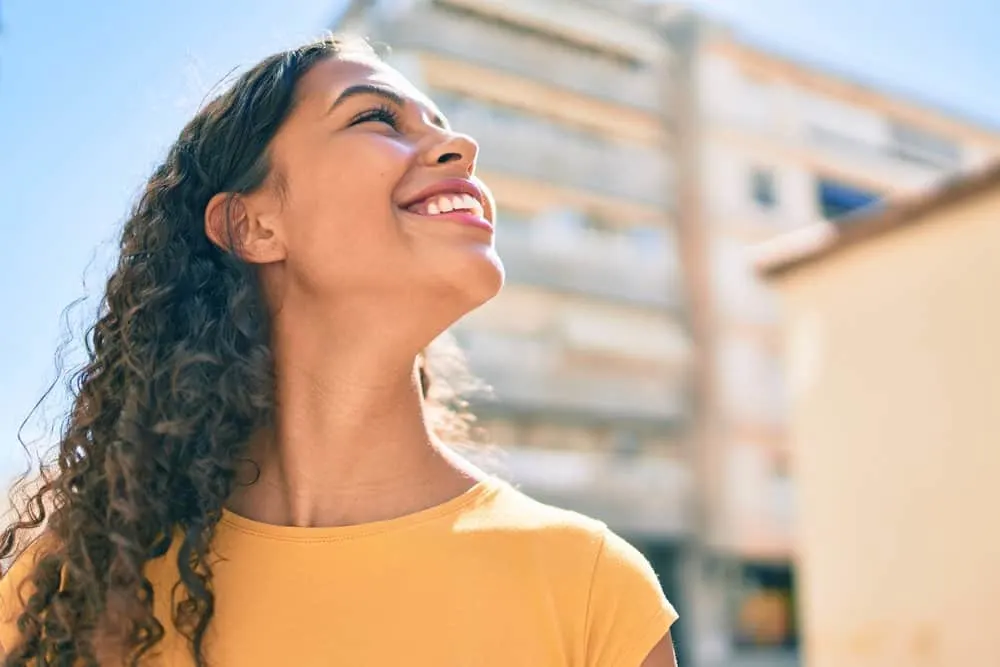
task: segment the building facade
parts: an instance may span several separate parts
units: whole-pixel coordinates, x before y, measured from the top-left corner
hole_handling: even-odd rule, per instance
[[[473,135],[481,147],[477,174],[493,189],[498,202],[497,246],[507,271],[507,285],[497,298],[456,325],[453,330],[474,374],[493,386],[494,398],[472,405],[491,441],[500,446],[488,462],[534,497],[598,517],[645,552],[656,569],[667,593],[685,615],[679,585],[683,548],[692,530],[692,491],[686,446],[691,352],[675,227],[675,177],[671,51],[655,29],[632,13],[632,3],[566,0],[416,0],[408,2],[354,2],[337,27],[389,46],[388,60],[431,96],[457,130]]]
[[[495,399],[473,406],[500,452],[496,464],[527,491],[540,499],[597,516],[645,550],[682,615],[676,631],[682,664],[697,667],[781,666],[798,664],[794,573],[796,516],[787,432],[787,385],[779,332],[784,315],[774,293],[757,277],[748,259],[747,246],[820,220],[833,219],[982,164],[1000,152],[1000,135],[950,115],[758,48],[718,25],[674,5],[612,0],[354,0],[337,26],[391,47],[387,59],[436,100],[455,127],[481,142],[479,173],[495,192],[500,208],[497,243],[509,280],[501,296],[453,329],[475,373],[495,389]]]
[[[697,359],[695,414],[696,448],[692,468],[703,509],[699,526],[704,564],[699,573],[697,649],[703,664],[726,664],[755,655],[773,665],[792,660],[797,642],[794,575],[796,515],[787,432],[788,394],[781,338],[782,309],[774,292],[756,275],[748,256],[749,245],[824,220],[838,221],[854,211],[880,206],[885,198],[923,189],[952,174],[978,168],[1000,151],[1000,135],[953,116],[757,47],[724,28],[678,6],[663,6],[658,16],[678,62],[678,134],[684,144],[679,150],[679,224]]]
[[[996,416],[1000,410],[1000,311],[993,306],[1000,273],[1000,165],[891,205],[841,231],[826,226],[768,244],[761,256],[787,307],[785,334],[792,400],[791,430],[802,527],[799,538],[804,650],[809,667],[908,665],[1000,665],[1000,639],[993,621],[1000,613],[1000,533],[993,528],[1000,497],[1000,449],[996,445]]]

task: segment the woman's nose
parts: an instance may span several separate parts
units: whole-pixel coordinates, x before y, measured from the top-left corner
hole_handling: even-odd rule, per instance
[[[428,151],[428,163],[438,165],[456,163],[464,163],[467,173],[471,174],[474,169],[479,149],[478,145],[470,136],[449,131],[441,140],[433,145]]]

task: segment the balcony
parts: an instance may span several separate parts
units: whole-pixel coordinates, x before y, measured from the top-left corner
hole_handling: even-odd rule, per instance
[[[928,187],[949,173],[949,169],[929,162],[919,162],[909,158],[899,151],[887,145],[866,141],[817,126],[809,126],[804,131],[803,142],[812,149],[819,151],[832,162],[838,165],[845,172],[855,172],[870,173],[875,179],[889,183],[902,190],[914,190]]]
[[[757,506],[755,512],[748,508],[741,508],[734,518],[733,528],[729,541],[736,551],[746,556],[765,560],[790,558],[795,549],[795,516],[793,482],[788,478],[772,480],[765,485],[764,493]]]
[[[721,339],[718,349],[717,379],[720,395],[721,404],[730,418],[739,423],[748,423],[782,428],[788,417],[788,390],[781,357],[754,340],[738,335],[726,335]]]
[[[667,47],[657,33],[646,25],[622,16],[616,11],[608,11],[583,5],[575,0],[553,0],[543,3],[532,0],[432,0],[439,6],[477,14],[492,22],[501,22],[524,29],[545,34],[553,40],[565,41],[586,49],[592,49],[632,63],[657,61],[665,55]]]
[[[645,456],[625,457],[608,452],[585,452],[512,446],[504,448],[493,465],[501,476],[509,479],[539,500],[578,511],[597,518],[634,537],[677,538],[690,532],[692,481],[689,468],[681,461],[663,457]]]
[[[673,308],[679,305],[682,297],[676,251],[670,231],[665,229],[642,229],[632,233],[604,231],[589,229],[569,230],[541,221],[530,221],[501,215],[497,237],[497,248],[506,268],[509,282],[536,285],[656,307]]]
[[[435,3],[394,19],[380,27],[379,38],[398,50],[413,49],[454,58],[522,76],[608,101],[625,104],[648,111],[657,112],[662,106],[662,86],[669,83],[656,69],[636,67],[621,59],[553,40],[549,36],[500,22],[491,21],[470,12],[453,9]]]
[[[686,412],[683,370],[658,364],[659,369],[636,372],[633,366],[614,367],[612,363],[599,368],[572,362],[568,346],[555,335],[518,336],[459,325],[455,330],[456,337],[466,353],[471,371],[494,389],[495,400],[477,407],[477,411],[485,415],[496,413],[547,414],[585,422],[630,421],[671,427],[677,424]]]
[[[776,294],[760,280],[749,260],[749,253],[743,244],[722,236],[712,244],[710,255],[713,285],[718,298],[717,306],[721,315],[732,320],[766,325],[778,323],[780,315],[780,303]]]
[[[667,154],[657,149],[613,142],[591,132],[571,128],[526,112],[495,106],[473,99],[441,92],[434,95],[438,105],[456,129],[474,136],[481,146],[479,163],[483,169],[496,170],[560,186],[590,191],[664,208],[673,204],[673,170]]]
[[[755,445],[734,445],[729,448],[725,484],[724,505],[715,537],[718,545],[750,559],[783,561],[789,559],[794,551],[795,541],[795,495],[794,482],[788,474],[776,472],[762,447]]]

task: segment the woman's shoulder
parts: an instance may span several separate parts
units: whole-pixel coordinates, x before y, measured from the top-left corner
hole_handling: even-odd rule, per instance
[[[496,530],[534,542],[544,542],[544,553],[564,564],[571,560],[583,562],[592,569],[597,568],[602,560],[609,560],[620,568],[639,569],[644,577],[651,571],[646,558],[630,543],[618,534],[603,521],[576,511],[556,506],[537,499],[508,482],[497,480],[496,491],[483,519],[484,524]]]
[[[499,527],[515,529],[520,533],[537,537],[568,540],[579,546],[581,542],[597,548],[609,529],[604,522],[573,510],[557,506],[537,499],[513,483],[495,477],[492,482],[494,490],[491,500],[487,507],[492,519]]]
[[[509,484],[501,482],[490,510],[492,525],[506,535],[520,536],[511,539],[519,544],[517,551],[542,560],[550,583],[563,582],[584,596],[579,598],[581,610],[586,610],[585,631],[590,645],[603,657],[593,664],[638,664],[678,617],[673,605],[666,599],[656,572],[645,555],[602,521],[574,511],[553,506],[537,500]]]

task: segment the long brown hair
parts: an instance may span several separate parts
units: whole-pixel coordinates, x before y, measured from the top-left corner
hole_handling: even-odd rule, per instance
[[[165,555],[175,540],[180,540],[177,563],[181,579],[172,621],[190,641],[196,664],[204,665],[203,640],[215,606],[208,550],[225,501],[231,495],[250,435],[271,423],[274,414],[273,373],[266,310],[251,266],[241,262],[235,249],[219,249],[204,234],[204,212],[211,197],[220,192],[249,193],[262,186],[269,174],[268,145],[294,106],[296,83],[319,60],[348,54],[375,57],[365,42],[330,37],[263,59],[207,105],[187,124],[145,187],[122,231],[118,261],[107,283],[99,318],[87,334],[87,362],[74,376],[72,408],[60,435],[57,457],[42,468],[38,484],[16,510],[17,518],[0,535],[0,562],[9,561],[24,550],[24,536],[44,527],[48,545],[25,581],[32,590],[18,621],[25,640],[6,657],[5,665],[97,665],[95,642],[109,627],[124,661],[134,665],[164,637],[164,625],[153,615],[153,589],[143,570],[148,561]],[[440,426],[461,432],[464,419],[442,403],[458,399],[443,384],[437,388]],[[426,393],[435,394],[426,363],[419,374]]]

